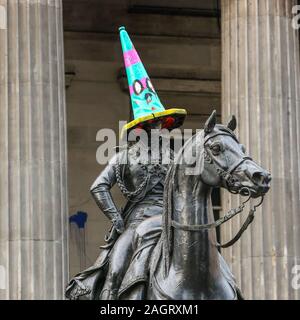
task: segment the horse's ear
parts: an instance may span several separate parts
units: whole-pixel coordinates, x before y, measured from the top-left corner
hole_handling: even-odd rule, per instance
[[[216,124],[216,111],[215,109],[207,120],[205,124],[204,129],[205,134],[209,134],[214,128]]]
[[[236,129],[237,125],[237,121],[235,116],[233,114],[230,120],[227,125],[228,128],[232,131],[234,131]]]

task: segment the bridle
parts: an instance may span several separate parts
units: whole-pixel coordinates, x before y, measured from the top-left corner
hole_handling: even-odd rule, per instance
[[[213,155],[210,149],[205,149],[205,161],[209,162],[215,168],[217,173],[221,178],[226,183],[228,188],[227,188],[229,192],[236,194],[243,189],[239,190],[234,190],[233,187],[234,187],[236,182],[237,182],[233,175],[233,174],[238,167],[247,160],[253,160],[251,157],[247,156],[242,157],[232,164],[229,169],[226,170],[215,160]],[[232,137],[237,143],[239,143],[235,136],[227,133],[217,133],[213,135],[206,137],[204,141],[204,147],[209,140],[215,137],[220,135],[224,136],[224,135]]]
[[[230,168],[226,170],[215,160],[213,155],[209,149],[205,149],[205,160],[213,165],[216,170],[217,174],[225,181],[230,192],[235,194],[239,193],[248,196],[246,200],[241,203],[238,207],[230,210],[222,217],[216,221],[212,223],[195,225],[181,224],[174,220],[171,220],[171,225],[173,228],[186,231],[197,232],[217,227],[228,221],[238,214],[244,210],[246,203],[250,200],[251,196],[251,190],[247,187],[240,188],[237,190],[233,189],[236,183],[236,179],[233,176],[233,174],[240,165],[247,160],[251,160],[253,159],[247,156],[243,157],[234,163]],[[252,222],[255,216],[256,209],[263,203],[264,197],[262,194],[259,202],[250,208],[247,218],[238,232],[231,240],[223,244],[216,243],[216,246],[220,248],[226,248],[233,245],[234,243],[238,241],[244,232]],[[229,133],[218,133],[206,137],[204,141],[204,147],[207,142],[214,137],[221,135],[227,135],[233,138],[237,142],[239,143],[235,136]]]

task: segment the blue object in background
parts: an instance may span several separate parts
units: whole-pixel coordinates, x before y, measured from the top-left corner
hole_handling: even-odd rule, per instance
[[[87,221],[88,215],[87,213],[82,211],[78,211],[77,213],[69,217],[69,223],[76,223],[79,229],[84,229]]]
[[[86,212],[80,211],[76,211],[78,212],[69,217],[70,228],[71,236],[71,241],[75,241],[75,247],[77,251],[79,259],[80,269],[81,270],[85,269],[86,267],[86,234],[85,236],[86,231],[85,226],[88,218],[88,214]]]

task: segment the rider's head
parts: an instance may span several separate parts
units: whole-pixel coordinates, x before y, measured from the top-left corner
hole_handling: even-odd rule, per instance
[[[153,120],[148,122],[144,125],[144,129],[147,133],[148,135],[154,132],[151,130],[161,130],[162,128],[162,121],[159,119],[155,119],[157,120]]]
[[[162,121],[159,119],[154,119],[156,120],[151,120],[145,123],[144,122],[142,126],[136,128],[130,132],[128,137],[130,142],[131,141],[135,141],[133,142],[142,141],[147,145],[151,142],[151,136],[154,135],[160,135],[160,134],[162,127]]]

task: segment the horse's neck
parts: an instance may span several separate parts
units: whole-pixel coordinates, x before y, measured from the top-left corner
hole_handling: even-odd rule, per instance
[[[215,281],[219,274],[218,252],[216,248],[216,236],[215,229],[205,230],[195,232],[185,231],[178,229],[174,229],[173,243],[171,263],[176,273],[180,275],[181,283],[185,281],[190,287],[194,284],[199,290],[199,283],[206,284],[211,281]],[[211,195],[211,189],[194,176],[186,176],[183,170],[179,170],[174,182],[173,195],[173,220],[186,225],[195,225],[211,223],[214,219],[210,197]]]

